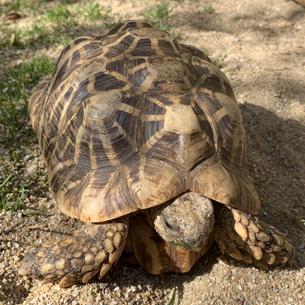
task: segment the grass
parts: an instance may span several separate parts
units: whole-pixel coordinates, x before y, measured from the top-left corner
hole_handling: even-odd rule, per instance
[[[38,158],[36,158],[26,145],[22,144],[19,148],[15,147],[11,149],[5,154],[0,156],[0,210],[11,211],[16,211],[24,208],[26,199],[33,195],[39,197],[43,196],[48,190],[47,177],[43,169],[39,165]],[[28,173],[26,165],[29,162],[33,162],[35,169],[32,174]]]
[[[47,21],[57,23],[63,23],[68,22],[71,17],[71,13],[67,5],[59,4],[61,5],[56,6],[56,8],[51,9],[47,10],[44,16]]]
[[[12,0],[10,1],[6,1],[4,4],[0,5],[0,13],[1,15],[4,14],[11,12],[15,12],[23,10],[26,8],[27,8],[29,1],[19,0]]]
[[[2,174],[0,178],[2,180],[0,186],[0,209],[9,210],[15,211],[21,209],[24,205],[24,201],[28,192],[29,192],[29,188],[31,184],[28,179],[22,177],[22,167],[22,165],[20,169],[20,163],[16,163],[6,162],[2,160],[0,168]]]
[[[149,22],[153,25],[162,30],[168,31],[171,29],[170,20],[171,11],[172,11],[168,4],[165,2],[161,2],[153,6],[148,8],[143,11],[143,17]]]
[[[111,9],[109,7],[103,6],[101,7],[99,3],[95,2],[91,2],[87,7],[84,13],[86,13],[85,14],[89,20],[108,19],[110,16]]]
[[[42,77],[51,73],[53,69],[53,64],[47,57],[41,57],[22,63],[20,58],[25,58],[24,54],[29,54],[36,50],[48,48],[57,48],[67,44],[79,34],[80,29],[97,25],[107,28],[113,19],[110,8],[100,5],[98,1],[68,1],[30,0],[8,0],[0,3],[0,55],[5,56],[5,52],[9,53],[13,68],[0,71],[0,203],[0,209],[16,211],[23,208],[26,201],[37,190],[38,198],[42,193],[42,187],[47,192],[46,174],[38,165],[38,158],[33,153],[37,140],[29,124],[27,104],[31,89],[35,86]],[[19,13],[23,17],[13,22],[5,22],[1,17],[11,12]],[[37,167],[30,176],[27,168],[29,162],[37,162]],[[19,64],[13,64],[16,60]]]
[[[201,11],[202,13],[207,14],[212,14],[216,11],[215,10],[213,6],[209,4],[205,4],[202,8]]]
[[[53,69],[53,63],[46,57],[34,58],[31,62],[20,64],[6,73],[0,81],[0,94],[1,98],[0,111],[0,129],[2,136],[0,140],[0,144],[5,145],[10,145],[14,139],[17,132],[22,131],[28,119],[27,116],[27,101],[30,91],[43,75],[50,74]]]
[[[2,3],[0,0],[0,15],[4,15],[9,13],[14,12],[21,14],[23,16],[31,16],[35,15],[40,14],[46,5],[52,1],[49,0],[2,0]],[[62,1],[60,2],[64,2],[66,1]]]
[[[40,58],[36,58],[29,62],[23,63],[6,72],[0,80],[0,131],[1,135],[0,142],[0,149],[6,152],[0,156],[0,209],[11,210],[17,210],[23,207],[24,201],[29,192],[40,178],[40,174],[39,170],[34,176],[29,177],[26,173],[26,164],[33,156],[26,148],[29,142],[33,142],[34,137],[31,129],[28,125],[27,101],[31,90],[38,82],[41,77],[52,72],[53,68],[53,63],[45,56]]]
[[[6,12],[15,11],[26,14],[32,14],[30,22],[25,25],[0,23],[0,48],[7,48],[13,47],[21,49],[31,47],[35,47],[43,45],[45,47],[51,46],[55,44],[60,44],[64,45],[68,43],[75,37],[75,33],[81,26],[88,25],[88,26],[97,21],[102,21],[107,29],[111,23],[111,9],[105,6],[101,6],[98,2],[94,1],[74,3],[67,3],[64,1],[60,4],[46,8],[41,12],[41,8],[37,8],[37,12],[34,10],[27,12],[27,8],[31,2],[35,8],[38,0],[29,0],[22,2],[23,6],[17,1],[13,1],[14,6],[5,6],[1,9],[2,15]],[[16,10],[11,8],[16,6]]]
[[[30,47],[36,47],[39,45],[43,45],[46,47],[51,46],[57,44],[65,45],[69,43],[74,37],[74,35],[69,33],[68,30],[63,28],[63,26],[49,27],[43,23],[41,24],[35,24],[29,27],[18,29],[12,32],[7,32],[4,38],[0,44],[0,46],[5,47],[14,47],[20,49],[24,49]]]
[[[175,288],[177,287],[173,288],[172,294],[170,299],[168,303],[166,304],[169,305],[174,305],[176,304],[177,288]]]

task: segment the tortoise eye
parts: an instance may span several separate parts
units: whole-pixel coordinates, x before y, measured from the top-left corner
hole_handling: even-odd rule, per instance
[[[172,230],[174,230],[174,229],[171,224],[168,224],[170,223],[165,220],[165,223],[166,227],[167,227]]]

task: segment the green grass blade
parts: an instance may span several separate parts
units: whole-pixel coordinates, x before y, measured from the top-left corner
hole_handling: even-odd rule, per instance
[[[173,290],[172,295],[168,303],[166,304],[169,305],[175,305],[176,301],[177,289],[176,286]]]
[[[4,187],[11,178],[12,177],[12,173],[11,175],[10,173],[0,186],[0,190]]]

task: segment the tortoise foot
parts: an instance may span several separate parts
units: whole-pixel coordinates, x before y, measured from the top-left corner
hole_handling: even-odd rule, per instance
[[[293,254],[293,245],[283,234],[273,227],[264,223],[256,218],[236,209],[230,209],[223,207],[218,210],[216,217],[215,232],[215,239],[222,253],[228,255],[236,260],[255,265],[261,268],[266,269],[273,266],[287,264],[292,260]]]
[[[22,275],[28,275],[31,277],[42,278],[50,282],[59,282],[60,287],[64,288],[69,287],[78,282],[86,283],[96,275],[99,274],[99,279],[103,277],[118,259],[125,245],[128,227],[125,223],[109,223],[107,224],[84,224],[82,228],[76,232],[75,237],[71,237],[60,241],[50,241],[28,249],[23,260],[23,266],[19,273]]]

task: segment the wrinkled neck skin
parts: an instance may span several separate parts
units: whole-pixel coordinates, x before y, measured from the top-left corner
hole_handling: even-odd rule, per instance
[[[207,252],[212,240],[212,233],[214,225],[214,213],[212,201],[201,195],[192,192],[188,192],[176,198],[173,202],[151,209],[147,215],[148,221],[150,224],[160,236],[164,242],[164,247],[166,252],[170,256],[174,263],[181,272],[187,272],[198,259]]]

